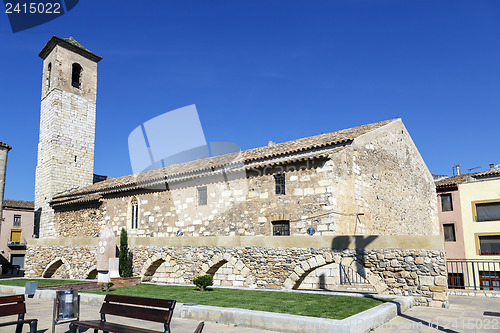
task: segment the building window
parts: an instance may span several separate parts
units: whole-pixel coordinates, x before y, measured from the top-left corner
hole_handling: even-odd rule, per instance
[[[207,187],[205,186],[201,187],[199,187],[197,188],[198,192],[198,204],[199,206],[203,206],[207,205]]]
[[[500,255],[500,235],[495,235],[493,236],[478,236],[479,242],[479,254],[482,255]]]
[[[137,198],[134,197],[131,202],[131,228],[133,229],[137,229],[138,227],[138,208],[139,206]]]
[[[276,174],[278,175],[274,175],[275,181],[276,194],[279,195],[285,195],[285,175],[283,174]]]
[[[447,194],[442,194],[441,197],[441,203],[442,209],[440,209],[444,212],[445,211],[453,211],[452,196],[451,192]]]
[[[481,290],[495,290],[499,291],[500,289],[500,273],[497,271],[479,271],[480,287]]]
[[[278,221],[274,221],[272,222],[273,230],[273,236],[289,236],[290,234],[290,222],[287,220],[280,220]]]
[[[486,203],[477,203],[475,204],[476,216],[476,221],[480,222],[483,221],[499,221],[500,219],[500,202],[490,202]]]
[[[47,89],[50,89],[51,79],[51,73],[52,67],[51,63],[48,64],[47,75]]]
[[[76,88],[80,89],[81,85],[81,76],[82,68],[79,64],[75,63],[74,63],[72,67],[72,86]]]
[[[465,289],[463,273],[457,273],[451,272],[453,273],[448,273],[448,288],[453,289]]]
[[[455,226],[452,222],[451,224],[443,224],[443,228],[444,236],[445,241],[451,242],[455,242],[456,240],[455,230]]]
[[[21,226],[21,215],[14,215],[13,225],[16,226]]]
[[[11,230],[11,242],[17,244],[19,244],[21,241],[21,230]]]

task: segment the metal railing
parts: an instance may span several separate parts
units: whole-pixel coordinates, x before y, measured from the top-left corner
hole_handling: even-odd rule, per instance
[[[369,282],[353,269],[351,267],[347,267],[341,264],[339,264],[340,268],[340,285],[345,285],[368,284]]]
[[[25,246],[27,245],[27,241],[25,239],[21,239],[23,240],[17,241],[8,240],[7,243],[8,246]]]
[[[479,290],[495,290],[500,291],[500,261],[476,260],[447,260],[448,280],[448,288],[451,289]]]

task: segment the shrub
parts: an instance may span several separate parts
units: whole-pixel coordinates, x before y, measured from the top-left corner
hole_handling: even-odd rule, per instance
[[[109,292],[111,288],[114,284],[113,282],[108,282],[106,283],[102,283],[101,286],[101,291],[104,292]]]
[[[127,277],[131,276],[130,264],[129,259],[128,253],[129,251],[128,247],[127,232],[124,227],[122,228],[120,236],[120,240],[119,261],[119,272],[121,277]]]
[[[213,284],[213,277],[210,275],[205,275],[197,277],[193,280],[193,284],[195,284],[201,291],[205,291],[208,286],[212,286]]]

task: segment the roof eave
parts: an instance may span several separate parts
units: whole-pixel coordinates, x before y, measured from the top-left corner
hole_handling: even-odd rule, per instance
[[[97,63],[103,58],[89,51],[79,47],[63,39],[56,36],[53,36],[47,43],[37,56],[41,57],[44,60],[53,49],[55,46],[59,45],[67,49],[91,60]]]

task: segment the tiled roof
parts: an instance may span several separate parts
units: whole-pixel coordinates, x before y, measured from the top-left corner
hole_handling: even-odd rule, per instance
[[[454,185],[458,185],[467,181],[467,178],[468,174],[460,174],[462,175],[458,175],[446,178],[435,182],[436,187],[446,187]]]
[[[96,200],[96,196],[87,196],[83,199],[82,195],[96,193],[121,188],[134,188],[139,184],[143,184],[157,180],[176,179],[187,177],[196,173],[205,172],[212,172],[234,166],[236,169],[244,163],[247,164],[252,162],[257,163],[261,160],[273,158],[279,158],[294,153],[304,152],[308,150],[346,143],[350,142],[359,136],[388,124],[394,121],[395,119],[369,124],[334,132],[276,144],[269,146],[252,149],[236,153],[229,154],[202,159],[180,164],[175,164],[162,168],[116,178],[111,178],[84,188],[78,189],[63,193],[54,197],[53,203],[66,200],[70,197],[80,197],[79,201],[83,200],[88,201]]]
[[[482,172],[476,173],[474,177],[477,178],[485,178],[493,176],[500,176],[500,168],[495,168]]]
[[[0,147],[7,148],[9,150],[10,150],[12,149],[13,148],[8,145],[2,142],[0,142]]]
[[[21,209],[25,209],[34,210],[34,202],[32,201],[28,201],[14,200],[4,199],[3,202],[3,206],[4,208]]]
[[[467,182],[482,178],[499,175],[500,177],[500,169],[496,168],[498,169],[493,169],[485,171],[467,174],[463,174],[446,178],[435,182],[436,187],[439,188],[454,186]]]

